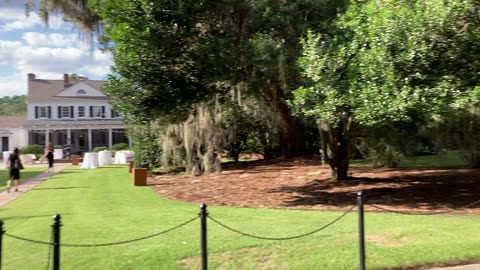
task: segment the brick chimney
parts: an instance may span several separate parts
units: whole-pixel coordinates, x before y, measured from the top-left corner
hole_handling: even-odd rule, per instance
[[[31,73],[26,74],[28,75],[28,80],[30,81],[35,80],[35,74]]]
[[[70,86],[71,86],[71,85],[70,81],[69,76],[68,74],[64,74],[64,87],[66,88]]]

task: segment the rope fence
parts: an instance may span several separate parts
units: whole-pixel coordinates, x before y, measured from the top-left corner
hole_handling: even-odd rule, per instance
[[[480,204],[480,200],[458,207],[442,211],[419,212],[394,210],[368,202],[364,197],[363,192],[357,192],[357,203],[353,205],[343,212],[337,217],[318,228],[298,235],[281,237],[260,236],[253,233],[242,231],[224,223],[216,218],[209,215],[206,204],[202,204],[198,215],[170,228],[148,235],[131,239],[112,242],[92,244],[82,244],[60,243],[60,229],[62,225],[60,215],[55,215],[50,241],[37,240],[6,233],[3,227],[4,223],[0,219],[0,270],[2,269],[3,240],[3,236],[33,244],[48,245],[48,252],[46,266],[47,270],[52,266],[53,270],[60,270],[60,247],[76,247],[80,248],[91,247],[101,247],[119,245],[137,242],[169,233],[200,219],[200,230],[201,270],[208,270],[207,235],[207,219],[227,230],[243,236],[261,240],[284,241],[296,239],[309,236],[324,230],[332,226],[341,220],[356,208],[358,212],[358,226],[359,238],[358,242],[359,250],[359,270],[366,270],[366,261],[364,219],[364,204],[382,211],[398,214],[413,215],[437,215],[450,213],[458,210],[468,208]]]
[[[353,206],[336,218],[335,219],[319,228],[306,233],[294,236],[286,237],[269,237],[259,236],[241,231],[233,228],[221,222],[210,216],[207,217],[215,223],[226,229],[241,235],[246,236],[252,238],[263,240],[290,240],[300,238],[314,234],[323,230],[338,222],[339,221],[349,213],[357,206],[353,204]]]

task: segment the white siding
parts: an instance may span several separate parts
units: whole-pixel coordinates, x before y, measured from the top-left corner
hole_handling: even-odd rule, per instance
[[[58,94],[56,95],[60,97],[66,96],[69,97],[75,96],[73,97],[105,97],[106,95],[84,82],[79,82],[67,88]],[[84,90],[86,94],[77,94],[78,90]]]
[[[105,119],[111,119],[111,112],[112,106],[105,100],[95,100],[91,101],[72,101],[66,102],[68,101],[63,102],[53,101],[47,102],[49,101],[29,101],[27,105],[27,120],[37,120],[35,117],[35,106],[51,106],[51,118],[48,120],[64,120],[69,119],[73,120],[84,119],[90,119],[90,106],[105,106]],[[58,118],[58,106],[74,106],[74,118]],[[78,118],[78,109],[79,105],[85,107],[85,118]]]

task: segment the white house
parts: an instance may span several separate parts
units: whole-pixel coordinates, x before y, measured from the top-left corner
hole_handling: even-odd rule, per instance
[[[0,134],[1,140],[0,138],[1,151],[12,151],[15,147],[20,148],[27,146],[28,142],[28,134],[24,127],[25,121],[25,116],[0,116]]]
[[[34,74],[29,73],[28,78],[27,111],[27,119],[25,123],[25,128],[28,132],[28,144],[48,145],[48,143],[70,147],[72,153],[89,152],[98,146],[110,147],[115,144],[124,142],[130,144],[130,141],[125,134],[125,128],[122,116],[114,111],[102,89],[104,81],[96,80],[82,80],[76,81],[70,80],[68,74],[64,74],[64,80],[51,80],[37,79]]]

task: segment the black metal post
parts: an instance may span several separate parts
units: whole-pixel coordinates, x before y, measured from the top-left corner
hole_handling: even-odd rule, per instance
[[[359,221],[359,244],[360,266],[360,270],[366,270],[366,266],[365,245],[365,241],[364,220],[364,211],[363,192],[361,191],[357,193],[358,212],[359,216],[358,222]]]
[[[53,270],[59,270],[60,268],[60,227],[62,226],[61,221],[61,217],[58,213],[53,217],[54,221],[54,222],[52,226],[53,230]]]
[[[201,256],[202,256],[201,260],[202,266],[201,270],[206,270],[208,269],[207,250],[207,218],[208,214],[207,210],[207,206],[204,202],[200,207],[200,211],[201,231]]]
[[[3,222],[4,221],[0,220],[0,270],[2,269],[2,262],[3,246],[3,235],[5,232],[5,231],[3,227]]]

